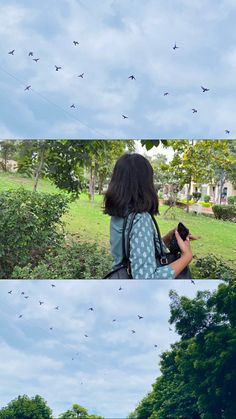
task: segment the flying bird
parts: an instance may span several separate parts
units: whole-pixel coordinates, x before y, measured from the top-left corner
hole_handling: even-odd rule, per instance
[[[28,296],[24,296],[25,299],[28,299],[30,297]]]
[[[169,331],[172,331],[172,328],[169,327]]]
[[[29,86],[26,86],[25,90],[24,88],[25,91],[30,89],[31,87],[31,85],[27,85]]]
[[[158,347],[155,343],[154,347],[157,348]]]
[[[57,287],[53,284],[51,284],[52,289],[53,287]]]
[[[201,88],[203,92],[203,93],[208,91],[211,89],[201,86]]]
[[[81,73],[81,74],[76,77],[84,78],[82,77],[84,77],[84,73]]]
[[[34,58],[33,61],[35,61],[36,63],[41,59],[39,58]]]
[[[26,292],[21,292],[21,295],[24,295],[25,293]]]
[[[134,75],[130,75],[128,78],[132,80],[136,80],[135,76]]]
[[[228,134],[231,132],[229,130],[225,130],[225,133]]]
[[[195,283],[193,279],[191,279],[191,284],[192,282],[195,286]]]
[[[135,330],[131,330],[132,334],[135,334],[137,332]]]
[[[75,46],[80,44],[79,43],[78,41],[77,41],[73,41],[73,43]]]
[[[73,103],[71,106],[70,104],[70,108],[75,108],[75,105]]]
[[[39,301],[39,304],[42,305],[45,303],[43,301]]]
[[[169,92],[165,92],[164,95],[165,96],[169,95]]]
[[[14,49],[10,51],[7,53],[10,55],[14,55],[15,49]]]
[[[53,327],[50,327],[50,330],[53,330]]]
[[[53,309],[59,310],[59,306],[57,306]]]
[[[142,319],[143,319],[143,317],[139,315],[138,316],[139,320]]]
[[[122,289],[122,287],[120,287],[119,290],[120,292]]]
[[[91,307],[87,310],[91,311],[94,311],[93,307]]]
[[[192,112],[195,113],[197,113],[197,110],[194,108],[192,108]]]
[[[116,322],[116,319],[113,319],[112,322]]]
[[[18,318],[22,318],[23,317],[22,313],[21,316],[20,314]]]
[[[55,70],[58,71],[63,68],[59,66],[57,66],[55,64]]]
[[[9,293],[7,294],[12,294],[12,290],[11,290],[7,292]]]
[[[87,334],[83,335],[87,338],[88,338],[88,335]]]
[[[28,56],[32,56],[33,58],[33,52],[31,50],[28,54]]]
[[[173,45],[173,50],[180,48],[176,45],[176,42],[174,46]]]
[[[122,114],[123,119],[128,119],[128,117]]]

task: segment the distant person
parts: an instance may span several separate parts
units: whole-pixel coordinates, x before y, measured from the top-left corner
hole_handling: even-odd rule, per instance
[[[160,243],[156,231],[152,217],[159,213],[158,197],[154,187],[152,167],[148,160],[141,155],[136,153],[131,154],[127,153],[120,157],[115,165],[111,180],[104,198],[104,213],[111,216],[110,227],[110,240],[111,252],[113,260],[112,269],[114,270],[118,268],[122,265],[123,258],[122,237],[123,226],[125,217],[128,217],[125,233],[126,241],[132,212],[136,213],[130,234],[130,262],[131,266],[132,278],[137,279],[171,279],[176,278],[191,261],[193,256],[189,241],[197,238],[189,234],[185,241],[182,240],[177,230],[170,230],[162,239],[162,243],[166,253],[169,253],[168,246],[174,233],[175,234],[181,253],[181,257],[168,265],[159,266],[156,257],[156,252],[160,250]]]

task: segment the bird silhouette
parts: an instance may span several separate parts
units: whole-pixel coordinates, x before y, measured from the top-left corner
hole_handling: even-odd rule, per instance
[[[164,95],[165,96],[169,95],[169,92],[165,92]]]
[[[169,331],[172,331],[172,328],[169,327]]]
[[[197,110],[194,108],[192,108],[192,112],[195,113],[197,113]]]
[[[126,116],[122,114],[123,119],[128,119],[128,116]]]
[[[50,327],[50,330],[53,330],[53,327]]]
[[[225,133],[228,134],[231,132],[229,130],[225,130]]]
[[[14,49],[10,51],[7,53],[10,55],[14,55],[15,49]]]
[[[75,105],[73,103],[71,106],[70,104],[70,108],[75,108]]]
[[[29,86],[26,86],[25,90],[24,88],[25,91],[30,89],[31,87],[31,85],[27,85]]]
[[[122,289],[122,287],[120,287],[119,290],[120,292]]]
[[[176,42],[174,46],[173,45],[173,50],[175,50],[179,48],[176,44]]]
[[[51,286],[52,288],[57,287],[53,284],[51,284]]]
[[[143,317],[139,315],[138,316],[139,320],[142,319],[143,319]]]
[[[154,344],[154,347],[157,348],[157,346],[158,345]]]
[[[21,295],[24,295],[25,293],[26,292],[21,292]]]
[[[91,311],[94,311],[93,307],[91,307],[87,310]]]
[[[81,73],[81,74],[76,77],[83,78],[84,77],[84,73]]]
[[[136,80],[135,76],[134,75],[130,75],[128,78],[132,80]]]
[[[22,318],[23,317],[22,313],[21,316],[20,314],[18,318]]]
[[[39,58],[34,58],[33,61],[35,61],[36,63],[41,59]]]
[[[79,43],[78,41],[77,41],[73,41],[73,43],[75,46],[80,44]]]
[[[59,310],[59,306],[57,306],[53,309],[58,310]]]
[[[195,286],[195,283],[193,279],[191,279],[191,284],[192,282]]]
[[[88,335],[87,334],[83,335],[87,338],[88,338]]]
[[[55,70],[58,71],[63,68],[59,66],[57,66],[55,64]]]
[[[39,304],[42,305],[45,303],[43,301],[39,301]]]
[[[28,299],[30,297],[28,296],[24,296],[25,299]]]
[[[135,330],[131,330],[132,334],[135,334],[137,332]]]
[[[203,93],[208,91],[211,89],[201,86],[201,88],[203,92]]]
[[[11,290],[7,292],[9,293],[7,294],[12,294],[12,290]]]
[[[30,56],[33,57],[33,52],[31,50],[28,54],[29,58]]]
[[[116,319],[113,319],[112,322],[116,322]]]

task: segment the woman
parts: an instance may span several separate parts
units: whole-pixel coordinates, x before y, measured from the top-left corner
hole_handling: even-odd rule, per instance
[[[151,165],[148,160],[141,155],[135,153],[133,154],[126,154],[119,158],[115,165],[111,180],[107,191],[104,200],[105,207],[104,212],[111,216],[110,229],[110,242],[113,261],[112,269],[115,269],[121,266],[123,261],[122,240],[122,234],[124,218],[129,214],[125,232],[125,237],[127,238],[131,213],[137,213],[134,219],[130,235],[130,260],[132,276],[135,279],[172,279],[179,275],[182,270],[192,261],[192,251],[190,245],[190,239],[197,239],[190,234],[184,242],[176,230],[172,230],[162,238],[165,252],[169,253],[168,246],[173,235],[175,234],[181,253],[181,257],[177,260],[168,265],[162,266],[158,266],[156,258],[156,250],[160,249],[160,243],[153,223],[152,216],[158,214],[158,200],[153,181],[153,170]]]

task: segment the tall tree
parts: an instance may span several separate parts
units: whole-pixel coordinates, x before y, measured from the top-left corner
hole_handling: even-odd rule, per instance
[[[41,396],[37,395],[34,397],[30,398],[26,395],[22,395],[24,396],[19,396],[15,399],[10,402],[7,406],[0,409],[0,419],[53,419],[52,410],[48,407],[46,402]]]
[[[13,156],[16,150],[15,141],[13,140],[7,140],[3,141],[0,141],[0,155],[2,158],[2,160],[0,160],[0,167],[2,167],[3,171],[5,171],[6,172],[8,168],[8,163],[9,159]]]
[[[77,418],[84,419],[104,419],[103,417],[93,414],[89,414],[87,409],[80,405],[76,404],[74,404],[71,410],[67,410],[67,411],[61,414],[60,414],[59,418],[62,419],[79,419]]]

